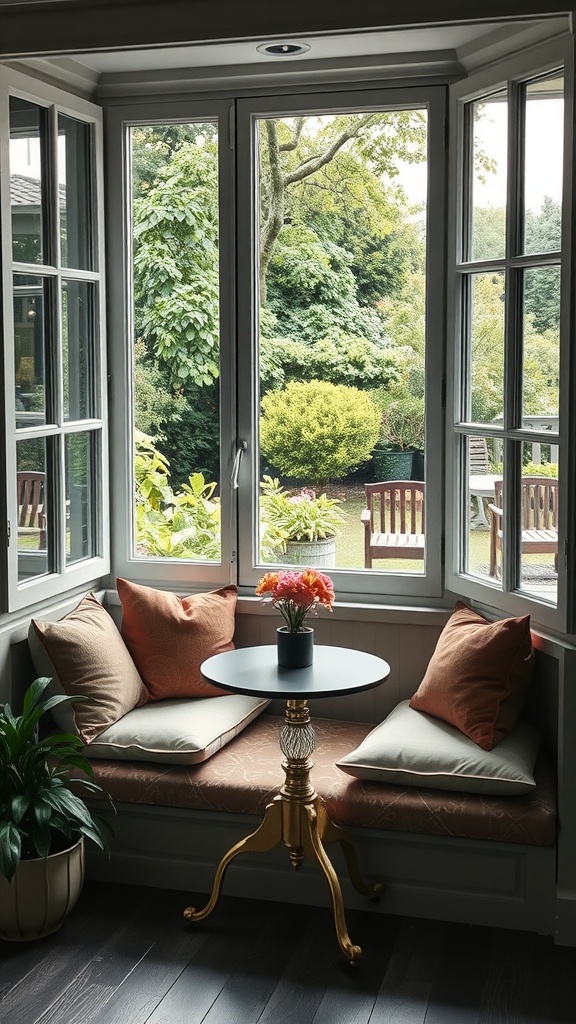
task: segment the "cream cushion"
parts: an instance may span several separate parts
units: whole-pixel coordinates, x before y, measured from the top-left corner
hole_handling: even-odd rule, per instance
[[[155,702],[133,710],[103,732],[90,745],[88,753],[91,758],[150,761],[186,765],[199,763],[205,761],[241,732],[271,702],[266,699],[230,694],[219,697],[169,699]]]
[[[489,751],[483,749],[453,726],[411,708],[407,700],[397,705],[384,722],[375,728],[356,749],[339,760],[338,767],[349,775],[365,780],[411,786],[493,795],[515,795],[529,792],[535,788],[533,769],[540,743],[538,731],[527,722],[520,721],[513,731]]]
[[[50,694],[64,693],[70,696],[84,696],[91,700],[53,708],[53,714],[57,725],[66,731],[76,733],[87,743],[135,707],[147,701],[148,693],[117,627],[109,614],[94,595],[89,594],[69,615],[56,622],[32,620],[28,637],[30,651],[37,675],[51,677],[53,681]]]

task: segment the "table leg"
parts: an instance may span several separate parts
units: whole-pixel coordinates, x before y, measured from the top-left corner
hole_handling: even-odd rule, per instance
[[[287,700],[285,723],[280,732],[279,743],[286,760],[282,764],[286,777],[280,792],[266,809],[263,821],[256,831],[237,843],[224,855],[217,869],[210,898],[205,907],[199,910],[189,906],[183,913],[187,921],[196,922],[207,917],[216,906],[225,872],[232,860],[242,852],[266,852],[282,842],[287,847],[291,863],[298,869],[305,857],[318,864],[325,876],[330,891],[338,943],[345,956],[354,964],[361,956],[361,948],[351,942],[347,929],[341,888],[336,872],[324,847],[324,842],[338,841],[343,850],[351,881],[360,894],[377,898],[383,890],[383,883],[366,884],[361,878],[352,841],[345,831],[330,820],[322,798],[315,792],[310,779],[310,772],[313,766],[310,757],[315,747],[315,734],[311,725],[308,705],[306,700]]]

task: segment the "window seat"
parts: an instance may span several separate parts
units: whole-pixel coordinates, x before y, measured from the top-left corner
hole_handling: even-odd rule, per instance
[[[340,770],[334,763],[362,741],[372,728],[369,724],[327,719],[314,719],[314,729],[317,737],[311,776],[314,787],[325,800],[332,820],[341,825],[542,846],[553,846],[556,836],[556,795],[553,769],[542,753],[535,767],[536,790],[522,796],[489,796],[400,786],[354,779]],[[277,735],[283,718],[265,713],[210,759],[198,765],[180,766],[141,762],[93,759],[97,781],[119,802],[241,814],[261,815],[284,781]]]

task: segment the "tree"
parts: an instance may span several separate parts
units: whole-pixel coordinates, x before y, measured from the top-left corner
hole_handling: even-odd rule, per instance
[[[266,276],[275,245],[286,218],[288,190],[326,167],[347,144],[352,143],[366,165],[377,175],[391,181],[398,176],[400,161],[414,162],[425,158],[424,112],[416,110],[340,115],[328,118],[300,117],[282,119],[266,118],[261,123],[260,143],[261,149],[261,191],[260,286],[261,305],[266,303]]]
[[[216,149],[207,141],[203,146],[186,143],[181,146],[168,164],[159,171],[151,188],[134,201],[133,212],[135,248],[134,259],[134,285],[136,332],[145,340],[148,351],[153,351],[157,362],[168,370],[171,383],[177,387],[190,380],[199,385],[212,383],[219,373],[218,266],[218,222]]]
[[[368,459],[377,440],[379,427],[379,412],[367,394],[355,388],[316,380],[306,383],[290,382],[284,390],[271,392],[264,396],[261,403],[260,440],[262,454],[284,475],[322,485],[330,479],[338,479]]]

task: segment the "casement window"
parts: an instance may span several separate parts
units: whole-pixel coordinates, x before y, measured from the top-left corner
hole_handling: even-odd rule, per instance
[[[94,106],[4,69],[0,70],[2,260],[6,465],[6,607],[13,610],[100,578],[109,570],[108,540],[107,435],[105,427],[105,359],[103,341],[102,229],[101,112]]]
[[[199,587],[234,581],[250,593],[262,571],[297,560],[286,544],[289,529],[269,511],[278,485],[295,508],[324,495],[342,515],[331,563],[311,552],[304,559],[333,573],[339,595],[378,601],[397,594],[411,600],[441,594],[442,394],[445,137],[445,89],[419,87],[411,89],[365,90],[247,99],[114,104],[107,110],[111,335],[112,383],[115,572],[146,581]],[[418,559],[386,557],[366,566],[361,515],[365,502],[364,483],[385,472],[374,454],[392,447],[409,449],[411,467],[396,470],[397,479],[425,481],[425,549]],[[412,449],[416,444],[420,460],[413,469]],[[290,433],[283,434],[291,407]]]
[[[449,549],[448,588],[516,614],[531,610],[538,622],[566,629],[566,582],[572,555],[567,528],[572,488],[569,476],[568,387],[571,378],[570,331],[570,177],[567,172],[572,143],[572,65],[570,48],[551,43],[453,87],[451,118],[453,141],[451,171],[454,196],[451,303],[455,312],[450,377],[452,436],[448,438],[447,492]]]

